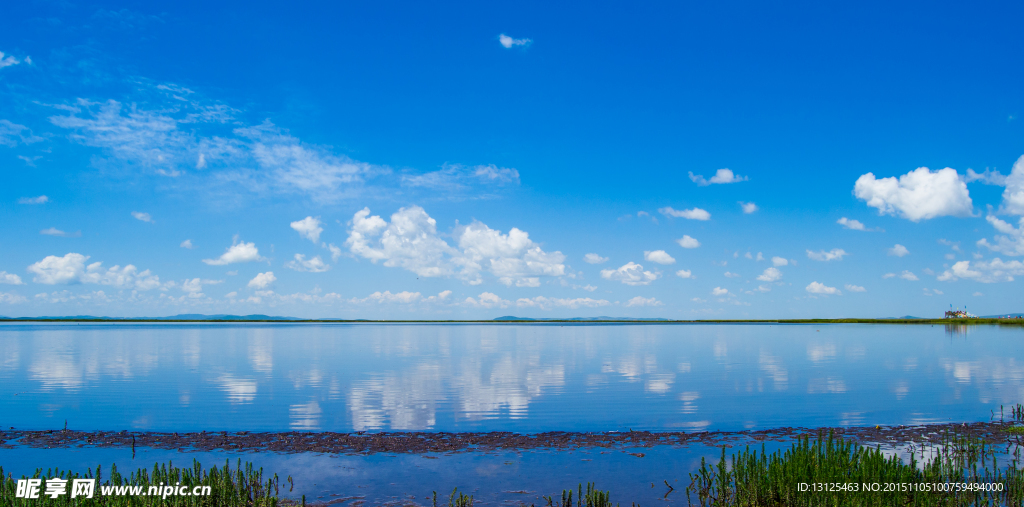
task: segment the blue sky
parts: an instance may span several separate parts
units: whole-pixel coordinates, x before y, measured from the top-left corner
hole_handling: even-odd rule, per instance
[[[278,3],[122,3],[24,2],[8,6],[0,27],[0,316],[75,315],[146,316],[198,313],[264,314],[344,318],[455,318],[609,316],[688,318],[756,318],[937,316],[952,303],[982,315],[1020,311],[1024,270],[1024,145],[1020,5],[753,3],[446,3],[308,4],[284,8]]]

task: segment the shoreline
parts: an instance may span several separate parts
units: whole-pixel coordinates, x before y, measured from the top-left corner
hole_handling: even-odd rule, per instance
[[[776,441],[781,442],[828,433],[862,444],[878,444],[897,445],[909,443],[938,444],[947,436],[969,437],[988,443],[1014,443],[1024,446],[1024,432],[1010,428],[1024,428],[1016,421],[985,422],[915,425],[802,428],[786,427],[763,430],[696,432],[661,432],[639,431],[613,432],[566,432],[560,431],[526,434],[507,432],[362,432],[348,433],[326,432],[157,432],[47,430],[0,430],[0,450],[22,446],[30,448],[66,448],[77,447],[124,448],[145,447],[158,449],[201,452],[212,451],[300,453],[307,452],[333,454],[364,455],[381,453],[408,454],[536,450],[563,450],[585,448],[638,448],[668,445],[680,447],[692,444],[731,447],[738,444]]]
[[[499,325],[514,324],[518,325],[527,324],[572,324],[577,325],[600,324],[633,324],[656,325],[707,324],[900,324],[923,325],[1007,325],[1024,327],[1024,318],[929,319],[867,319],[853,318],[831,319],[738,319],[716,320],[630,320],[626,319],[604,320],[575,320],[569,319],[525,320],[378,320],[356,319],[205,319],[119,318],[11,318],[0,318],[0,323],[21,323],[25,322],[70,323],[249,323],[300,324],[312,323],[319,324],[493,324]]]

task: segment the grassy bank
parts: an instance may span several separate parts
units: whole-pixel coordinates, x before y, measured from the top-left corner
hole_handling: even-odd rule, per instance
[[[264,478],[262,469],[256,469],[249,463],[242,465],[240,459],[235,468],[231,468],[229,460],[222,468],[214,467],[204,470],[197,460],[191,468],[176,468],[171,463],[154,465],[152,470],[140,469],[126,476],[118,472],[116,466],[112,467],[105,479],[101,467],[78,474],[63,470],[49,469],[45,473],[40,469],[30,478],[42,479],[37,498],[17,498],[17,480],[5,474],[0,466],[0,507],[99,506],[205,506],[249,506],[258,507],[278,505],[279,487],[278,477]],[[71,498],[74,479],[95,479],[95,486],[92,499],[81,494]],[[47,496],[47,480],[55,478],[67,480],[61,495]]]
[[[875,448],[834,437],[831,433],[813,438],[804,437],[787,449],[769,453],[748,448],[728,456],[723,445],[721,459],[713,464],[703,459],[699,469],[690,474],[691,484],[675,495],[685,495],[691,503],[707,507],[764,506],[913,506],[1024,505],[1024,470],[1022,466],[1020,432],[1014,428],[1006,432],[1007,440],[997,448],[977,439],[949,432],[926,446],[912,449],[909,463]],[[15,498],[17,481],[5,476],[0,489],[0,506],[265,506],[305,504],[305,500],[279,500],[279,477],[265,478],[261,469],[239,462],[233,470],[228,461],[223,468],[202,469],[198,462],[185,469],[160,464],[123,476],[114,467],[105,479],[100,468],[82,475],[58,470],[37,471],[33,477],[44,479],[38,499]],[[549,507],[611,507],[611,492],[599,491],[592,483],[543,498]],[[111,495],[110,487],[137,486],[140,492],[167,485],[184,486],[187,491],[208,486],[208,496]],[[70,498],[70,480],[78,478],[96,478],[95,498]],[[439,502],[436,492],[433,497],[433,506],[447,504],[451,507],[473,507],[474,498],[455,491]],[[46,479],[55,477],[69,480],[66,494],[53,498],[45,496]]]

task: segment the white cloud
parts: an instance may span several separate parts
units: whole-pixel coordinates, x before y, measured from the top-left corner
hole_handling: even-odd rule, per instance
[[[703,209],[695,207],[691,209],[677,210],[671,207],[664,207],[657,210],[667,217],[684,218],[694,220],[705,221],[710,220],[711,216],[710,213]]]
[[[954,281],[961,278],[974,280],[983,283],[1010,282],[1014,280],[1014,276],[1024,275],[1024,264],[1020,261],[1012,261],[1006,262],[994,257],[991,261],[979,261],[974,263],[972,270],[971,261],[960,261],[954,264],[951,269],[945,271],[936,278],[940,281]]]
[[[318,217],[308,216],[302,220],[291,222],[290,227],[299,233],[304,238],[311,240],[314,244],[319,242],[319,237],[323,230],[321,226],[322,224]]]
[[[261,289],[267,289],[271,284],[277,280],[272,271],[267,272],[258,274],[248,282],[247,286],[250,288]]]
[[[804,289],[808,292],[813,294],[834,295],[841,295],[841,291],[834,287],[829,287],[816,281],[814,281]]]
[[[881,276],[883,277],[881,278],[886,279],[893,278],[897,276],[895,273],[887,273]]]
[[[108,269],[104,270],[100,261],[85,266],[85,262],[90,257],[75,253],[69,253],[62,257],[49,256],[29,266],[27,270],[34,275],[33,282],[52,285],[61,284],[79,284],[79,283],[108,285],[123,288],[132,288],[140,290],[149,290],[160,286],[159,277],[147,270],[139,272],[137,268],[130,264],[122,268],[116,265]]]
[[[16,124],[4,119],[0,119],[0,145],[11,147],[16,147],[19,143],[26,144],[30,144],[44,140],[43,138],[32,134],[30,129],[23,125]],[[30,162],[35,159],[19,157],[28,162],[30,166],[35,166]],[[28,132],[27,136],[24,132]]]
[[[611,304],[609,301],[603,299],[581,298],[549,298],[542,296],[538,296],[533,298],[521,298],[516,301],[516,306],[520,308],[537,308],[543,310],[549,310],[553,308],[565,308],[576,309],[581,307],[592,308],[607,306]]]
[[[17,294],[0,292],[0,303],[11,304],[16,304],[28,302],[27,298],[26,298]]]
[[[727,271],[727,272],[724,273],[724,276],[730,278],[736,278],[741,276],[741,275]]]
[[[983,238],[976,243],[979,247],[985,247],[990,250],[1012,256],[1024,255],[1024,216],[1019,221],[1019,226],[1016,228],[1011,224],[992,215],[988,215],[986,219],[997,231],[1006,235],[997,235],[993,238],[995,243],[990,243],[987,239]]]
[[[807,255],[811,260],[821,261],[842,260],[842,256],[849,255],[843,250],[837,248],[827,252],[823,250],[816,252],[810,250],[806,250]]]
[[[150,214],[148,213],[134,211],[130,214],[138,220],[150,223],[154,223]]]
[[[505,300],[494,294],[489,292],[483,292],[475,299],[471,297],[467,297],[464,301],[465,305],[473,307],[494,308],[507,308],[512,302]]]
[[[633,286],[642,285],[647,285],[660,277],[660,273],[643,270],[643,266],[632,262],[630,262],[617,269],[607,269],[601,271],[601,276],[606,279],[620,281],[625,284]]]
[[[844,228],[854,230],[867,231],[865,225],[859,221],[854,219],[849,219],[845,217],[841,217],[837,222],[839,224],[843,226]]]
[[[372,302],[380,304],[396,303],[401,304],[408,304],[413,303],[421,299],[421,293],[405,291],[393,294],[388,291],[383,292],[375,292],[359,302]]]
[[[0,271],[0,284],[22,285],[23,283],[21,279],[18,275],[14,274],[7,273],[6,271]]]
[[[867,205],[879,209],[879,214],[890,214],[897,215],[915,222],[942,216],[970,216],[972,212],[972,202],[968,192],[967,186],[954,169],[947,168],[932,172],[924,166],[897,178],[893,177],[878,179],[871,173],[863,174],[855,183],[854,193],[857,198],[866,201]]]
[[[888,249],[888,255],[893,256],[902,257],[909,254],[909,250],[904,246],[900,244],[895,244],[892,248]]]
[[[610,259],[606,257],[602,257],[595,253],[589,253],[584,256],[584,261],[590,264],[600,264],[605,262]]]
[[[336,261],[340,258],[342,254],[342,250],[338,247],[332,244],[323,243],[322,246],[330,251],[331,255],[332,261]]]
[[[730,169],[725,168],[723,169],[718,169],[715,175],[710,178],[710,180],[706,180],[703,175],[695,175],[691,172],[688,173],[691,180],[701,186],[707,186],[713,184],[725,184],[746,181],[748,177],[735,175]]]
[[[757,280],[768,282],[773,282],[778,280],[782,278],[783,273],[775,267],[770,267],[765,269],[761,275],[757,277]]]
[[[676,260],[663,250],[658,250],[654,251],[644,251],[644,259],[647,261],[653,262],[664,265],[673,264]]]
[[[330,266],[325,263],[318,255],[307,260],[306,260],[304,255],[295,253],[294,260],[284,264],[287,268],[302,272],[312,272],[317,273],[324,272],[330,269]]]
[[[964,179],[968,183],[979,181],[989,185],[1006,186],[1006,176],[996,171],[986,169],[983,173],[978,173],[969,168]]]
[[[81,235],[80,231],[73,233],[68,233],[64,231],[63,231],[53,227],[39,231],[41,235],[45,235],[61,237],[80,237]]]
[[[714,296],[722,296],[729,295],[730,293],[727,289],[719,287],[715,287],[712,291],[711,294]]]
[[[181,290],[189,294],[188,295],[190,299],[197,299],[205,297],[202,291],[204,285],[213,285],[223,283],[223,280],[212,280],[196,278],[184,280],[181,285]],[[230,298],[235,297],[230,294],[226,297]],[[231,293],[236,295],[236,293]]]
[[[775,256],[772,259],[773,265],[776,267],[789,265],[789,261],[783,257]]]
[[[688,235],[684,235],[683,237],[677,240],[677,242],[681,247],[689,249],[698,248],[700,245],[699,241],[693,238]]]
[[[759,209],[757,205],[753,202],[743,202],[739,202],[742,209],[743,213],[747,214],[751,214],[755,212]]]
[[[663,306],[663,303],[657,300],[653,297],[649,298],[644,298],[640,296],[635,297],[630,299],[625,305],[627,307],[657,306]]]
[[[179,245],[181,248],[192,249],[194,248],[194,246],[190,239],[187,239],[184,241]]]
[[[225,265],[235,263],[258,261],[265,260],[259,255],[258,250],[254,243],[236,242],[223,253],[218,259],[205,259],[202,261],[208,265]]]
[[[455,273],[470,285],[482,283],[481,272],[488,271],[506,285],[539,286],[538,276],[565,276],[564,255],[557,251],[548,253],[530,239],[526,232],[513,228],[506,235],[479,222],[464,226],[458,226],[453,233],[459,248],[452,247],[437,235],[436,222],[421,208],[413,206],[401,209],[392,215],[390,224],[377,216],[370,216],[368,207],[356,213],[351,222],[350,234],[346,244],[352,253],[375,262],[382,261],[385,266],[405,268],[421,276],[447,276]]]
[[[926,296],[942,295],[945,294],[941,291],[937,289],[933,289],[923,288],[923,295]]]
[[[682,278],[687,279],[693,278],[692,272],[689,270],[680,270],[675,273],[678,277]]]
[[[17,58],[12,55],[5,55],[5,53],[0,50],[0,69],[10,66],[17,65],[24,61]],[[26,56],[24,62],[31,64],[31,59]]]
[[[37,204],[45,204],[51,200],[45,195],[41,195],[37,197],[28,198],[30,197],[19,198],[18,203],[21,204],[28,204],[32,205]]]
[[[983,296],[983,293],[979,292],[974,292],[972,295],[976,297]]]
[[[899,276],[901,278],[905,280],[912,281],[916,281],[920,279],[912,272],[908,270],[904,270]]]
[[[513,38],[504,34],[500,34],[498,38],[500,44],[507,49],[509,49],[515,46],[527,46],[532,43],[532,40],[528,38],[518,39]]]
[[[1024,215],[1024,156],[1021,156],[1015,163],[1011,171],[1010,175],[1006,177],[1005,182],[1006,187],[1002,195],[1003,201],[1000,210],[1002,212],[1017,215]]]
[[[862,286],[861,286],[850,284],[846,284],[845,287],[848,291],[855,292],[864,292],[867,290]]]
[[[445,164],[442,169],[417,175],[402,175],[401,184],[407,187],[421,188],[444,192],[449,195],[476,198],[489,197],[492,195],[480,192],[481,188],[516,186],[520,184],[520,177],[517,169],[499,167],[495,165],[464,166],[460,164]]]

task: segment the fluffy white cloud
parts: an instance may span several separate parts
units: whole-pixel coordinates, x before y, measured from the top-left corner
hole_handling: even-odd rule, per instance
[[[304,255],[295,253],[294,260],[285,264],[285,267],[296,271],[317,273],[324,272],[330,269],[330,266],[328,265],[318,256],[306,260]]]
[[[277,280],[277,279],[271,270],[267,272],[258,274],[248,282],[247,286],[250,288],[261,289],[267,289],[271,284]]]
[[[770,267],[765,269],[763,273],[757,277],[757,280],[768,282],[773,282],[781,279],[783,275],[781,271],[774,267]]]
[[[867,290],[862,286],[861,286],[850,284],[846,284],[845,287],[848,290],[852,292],[864,292]]]
[[[421,293],[405,291],[393,294],[389,291],[381,292],[377,291],[359,302],[372,302],[381,304],[390,303],[406,304],[413,303],[421,299]]]
[[[773,265],[776,267],[785,266],[789,264],[788,260],[782,257],[777,256],[773,256],[772,259]]]
[[[742,209],[743,213],[750,214],[755,213],[759,209],[757,205],[753,202],[743,202],[739,202]]]
[[[526,46],[532,43],[532,40],[528,38],[518,39],[513,38],[504,34],[500,34],[498,38],[500,44],[507,49],[509,49],[515,46]]]
[[[841,260],[843,256],[848,255],[844,250],[837,248],[827,252],[823,250],[816,252],[810,250],[806,250],[808,258],[818,261],[822,261]]]
[[[688,279],[693,278],[692,272],[689,270],[678,270],[675,274],[679,277],[681,278]]]
[[[202,261],[208,265],[225,265],[235,263],[258,261],[265,260],[259,255],[258,250],[254,243],[236,242],[223,253],[218,259],[205,259]]]
[[[100,261],[85,266],[85,262],[90,257],[75,253],[69,253],[62,257],[49,256],[29,266],[27,270],[35,275],[33,281],[40,283],[53,285],[60,284],[77,284],[81,283],[109,285],[121,288],[131,288],[139,290],[150,290],[161,286],[158,276],[154,275],[148,270],[140,272],[134,265],[129,264],[122,268],[117,265],[104,270]]]
[[[644,259],[647,261],[653,262],[664,265],[675,263],[676,260],[663,250],[658,250],[654,251],[644,251]]]
[[[21,279],[18,275],[14,274],[7,273],[6,271],[0,271],[0,284],[22,285],[23,283]]]
[[[1003,261],[997,257],[989,261],[979,261],[974,263],[972,270],[971,261],[959,261],[936,278],[940,281],[954,281],[961,278],[974,280],[982,283],[1009,282],[1013,281],[1015,276],[1024,275],[1024,263],[1017,261]]]
[[[154,223],[154,222],[150,214],[148,213],[134,211],[130,214],[138,220],[150,223]]]
[[[1006,187],[1002,195],[1003,201],[1001,208],[1001,212],[1017,215],[1024,215],[1024,156],[1021,156],[1015,163],[1011,171],[1010,175],[1006,177],[1004,182]]]
[[[893,214],[916,222],[921,220],[944,216],[970,216],[972,212],[972,202],[968,192],[967,186],[954,169],[947,168],[932,172],[924,166],[897,178],[893,177],[878,179],[871,173],[863,174],[855,183],[854,193],[857,198],[866,201],[867,205],[879,209],[879,214]]]
[[[186,239],[185,241],[181,242],[179,246],[182,248],[191,249],[195,248],[194,247],[194,246],[190,239]]]
[[[609,301],[603,299],[581,298],[549,298],[542,296],[538,296],[533,298],[521,298],[516,301],[516,306],[520,308],[535,308],[543,310],[549,310],[555,308],[563,308],[576,309],[581,307],[592,308],[601,307],[610,305]]]
[[[321,221],[316,217],[308,216],[302,220],[291,222],[290,227],[299,233],[304,238],[311,240],[314,244],[319,242],[319,237],[323,230]]]
[[[677,242],[681,247],[689,249],[698,248],[700,245],[699,241],[692,237],[688,235],[684,235],[683,237],[677,240]]]
[[[724,168],[716,171],[715,175],[709,179],[705,179],[703,175],[696,175],[691,172],[687,172],[691,180],[701,186],[707,186],[713,184],[725,184],[746,181],[748,177],[735,175],[730,169]]]
[[[465,306],[489,308],[507,308],[512,303],[509,301],[501,298],[495,294],[488,292],[483,292],[475,299],[471,297],[467,297],[464,301]]]
[[[663,306],[663,303],[657,300],[653,297],[649,298],[644,298],[640,296],[635,297],[630,299],[625,305],[627,307],[657,306]]]
[[[595,253],[589,253],[584,256],[584,261],[590,264],[597,264],[604,263],[610,259],[606,257],[602,257]]]
[[[202,291],[204,285],[213,285],[223,283],[223,280],[212,280],[196,278],[184,280],[181,285],[181,290],[187,293],[190,299],[197,299],[205,297]],[[232,294],[238,295],[235,293],[231,293],[227,296],[229,299],[235,297],[231,295]]]
[[[895,244],[892,248],[888,249],[888,255],[893,256],[902,257],[909,254],[909,250],[904,246],[900,244]]]
[[[643,266],[632,262],[630,262],[617,269],[607,269],[601,271],[601,277],[610,280],[620,281],[625,284],[633,286],[642,285],[647,285],[660,277],[660,273],[648,271],[644,271]]]
[[[447,276],[457,272],[458,276],[471,285],[482,283],[481,272],[488,271],[506,285],[539,286],[539,276],[565,276],[564,255],[559,252],[544,252],[525,232],[513,227],[506,235],[479,222],[457,228],[453,233],[459,248],[450,247],[437,233],[435,221],[420,207],[414,206],[401,209],[392,215],[390,224],[378,216],[370,216],[368,207],[357,212],[350,223],[351,229],[346,244],[352,253],[375,262],[382,261],[385,266],[405,268],[421,276]]]
[[[737,273],[735,273],[727,271],[727,272],[724,273],[724,276],[730,278],[737,278],[742,276]]]
[[[671,207],[662,207],[658,211],[667,217],[683,218],[702,221],[710,220],[711,214],[705,210],[700,208],[695,208],[680,210],[676,210]]]
[[[719,287],[715,287],[712,291],[711,294],[714,296],[722,296],[729,295],[730,293],[727,289]]]
[[[804,289],[808,292],[813,294],[832,295],[841,295],[841,291],[834,287],[830,287],[816,281],[814,281]]]
[[[918,281],[919,279],[914,273],[908,270],[904,270],[899,276],[901,278],[905,280],[912,281]]]
[[[28,205],[43,204],[48,203],[50,199],[45,195],[39,195],[41,196],[31,198],[27,197],[23,198],[19,198],[18,203],[21,204],[30,204]]]
[[[29,266],[28,271],[36,275],[33,281],[49,285],[80,283],[80,279],[85,269],[85,262],[89,257],[76,253],[69,253],[62,257],[49,256]]]
[[[857,220],[853,219],[849,219],[845,217],[841,217],[837,222],[839,224],[848,229],[855,230],[865,231],[867,230],[863,223]]]
[[[994,244],[983,238],[976,243],[980,247],[985,247],[990,250],[1012,256],[1024,255],[1024,216],[1019,221],[1019,226],[1016,228],[1011,224],[992,215],[987,215],[986,220],[998,231],[1005,235],[996,235],[994,238]]]
[[[0,303],[9,304],[16,304],[28,302],[27,298],[26,298],[17,294],[0,292]]]

